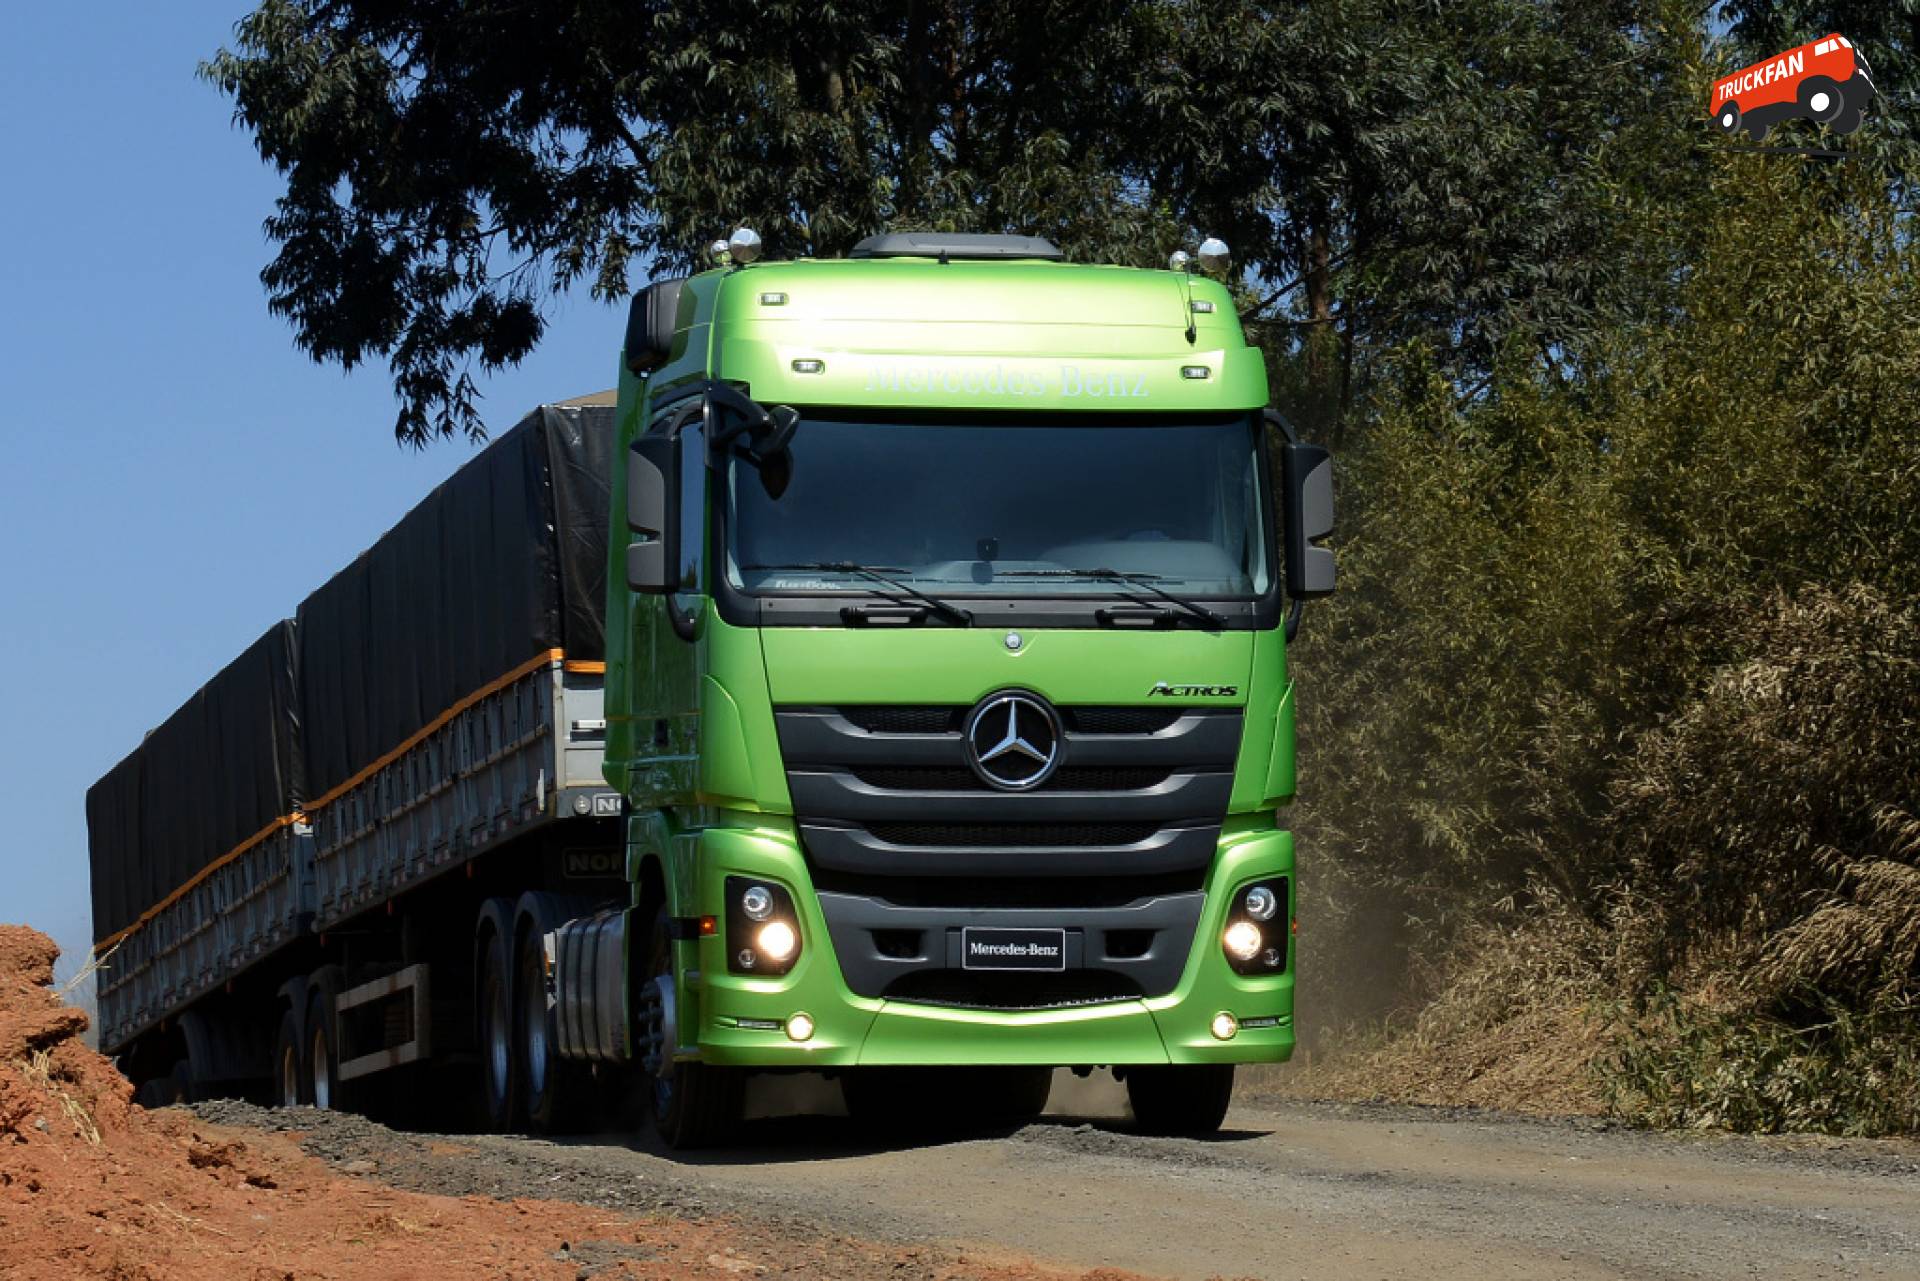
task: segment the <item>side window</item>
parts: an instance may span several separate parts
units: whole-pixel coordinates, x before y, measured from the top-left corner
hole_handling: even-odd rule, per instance
[[[678,532],[681,591],[699,593],[705,590],[706,533],[708,524],[706,447],[700,423],[696,418],[681,431],[679,494],[680,527]]]

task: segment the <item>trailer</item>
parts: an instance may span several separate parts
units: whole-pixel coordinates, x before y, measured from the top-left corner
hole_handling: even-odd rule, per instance
[[[474,925],[483,918],[509,937],[548,909],[622,899],[621,798],[599,775],[605,733],[603,608],[611,410],[605,403],[544,406],[491,444],[206,685],[88,791],[88,811],[102,1038],[151,1101],[267,1089],[279,1102],[342,1102],[376,1074],[419,1063],[478,1080]]]

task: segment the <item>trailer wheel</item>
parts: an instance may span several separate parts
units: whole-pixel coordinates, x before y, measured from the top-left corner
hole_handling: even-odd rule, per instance
[[[310,1085],[310,1102],[320,1110],[342,1109],[344,1105],[339,1083],[334,994],[324,988],[317,987],[312,994],[308,1010],[307,1024],[308,1066]]]
[[[1845,111],[1847,104],[1841,86],[1829,77],[1815,75],[1802,82],[1797,91],[1798,104],[1807,117],[1818,124],[1830,124]]]
[[[636,1002],[643,1050],[642,1067],[650,1076],[650,1114],[660,1138],[672,1149],[691,1149],[715,1145],[729,1138],[741,1120],[744,1102],[744,1075],[740,1070],[695,1062],[674,1062],[673,1051],[679,1039],[674,1001],[674,954],[664,905],[656,912],[650,937],[646,983]]]
[[[1235,1070],[1232,1064],[1207,1064],[1131,1068],[1127,1074],[1128,1095],[1138,1129],[1156,1135],[1203,1135],[1217,1132],[1223,1122],[1231,1099]]]
[[[174,1065],[168,1077],[162,1080],[160,1092],[163,1106],[183,1106],[196,1101],[195,1083],[190,1060],[182,1057]]]
[[[289,1008],[283,1012],[276,1038],[273,1056],[274,1072],[275,1106],[290,1107],[311,1103],[312,1085],[294,1012]]]
[[[480,992],[481,1051],[484,1098],[488,1127],[498,1133],[515,1128],[520,1071],[514,1043],[514,1023],[507,942],[497,929],[488,935],[484,954]]]
[[[1730,136],[1739,131],[1742,113],[1737,103],[1731,99],[1721,106],[1715,118],[1716,124],[1723,134]]]

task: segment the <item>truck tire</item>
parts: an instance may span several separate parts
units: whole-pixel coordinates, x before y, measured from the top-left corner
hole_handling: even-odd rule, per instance
[[[1724,135],[1731,136],[1739,130],[1741,121],[1741,110],[1736,102],[1729,100],[1720,107],[1715,119],[1717,126]]]
[[[1232,1064],[1209,1064],[1144,1067],[1128,1069],[1126,1085],[1137,1128],[1146,1134],[1199,1136],[1217,1132],[1223,1123],[1231,1100],[1235,1070]]]
[[[531,1132],[543,1134],[572,1133],[591,1125],[597,1089],[589,1066],[560,1057],[552,1014],[546,999],[546,971],[542,937],[529,932],[521,941],[515,987],[517,1014],[515,1026],[526,1122]]]
[[[1802,82],[1797,91],[1797,103],[1806,116],[1816,124],[1830,124],[1847,109],[1846,97],[1840,85],[1829,77],[1815,75]]]
[[[639,1003],[641,1016],[653,1024],[641,1032],[654,1046],[651,1059],[641,1065],[650,1075],[649,1112],[657,1133],[668,1148],[688,1150],[717,1145],[730,1137],[740,1124],[744,1103],[744,1074],[738,1070],[701,1063],[674,1063],[672,1055],[677,1034],[664,1034],[664,1004],[658,997],[662,977],[670,991],[674,976],[673,947],[664,905],[656,913],[649,941],[646,994]]]
[[[483,1105],[488,1128],[495,1132],[513,1131],[518,1120],[520,1070],[515,1045],[510,962],[507,941],[497,929],[488,935],[482,962],[479,1015],[483,1089]]]
[[[1835,135],[1848,135],[1856,131],[1862,123],[1865,108],[1873,95],[1873,87],[1862,77],[1857,75],[1842,87],[1843,103],[1842,108],[1827,125]]]
[[[190,1059],[182,1058],[175,1063],[168,1076],[162,1080],[160,1094],[163,1106],[183,1106],[198,1100]]]
[[[312,1084],[298,1023],[292,1008],[287,1008],[283,1013],[275,1040],[273,1059],[274,1105],[281,1107],[292,1107],[310,1103],[312,1099]]]
[[[338,1046],[335,1024],[335,994],[324,987],[316,986],[311,994],[307,1015],[307,1077],[311,1105],[322,1110],[346,1110],[338,1075]]]

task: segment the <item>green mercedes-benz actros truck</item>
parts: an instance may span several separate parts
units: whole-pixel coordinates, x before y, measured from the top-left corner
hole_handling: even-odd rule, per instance
[[[724,1130],[738,1110],[743,1069],[838,1072],[856,1112],[922,1097],[943,1108],[978,1084],[1008,1110],[1039,1109],[1051,1068],[1109,1066],[1125,1079],[1137,1120],[1153,1130],[1211,1130],[1224,1117],[1236,1063],[1284,1061],[1294,1045],[1294,850],[1282,813],[1294,794],[1294,710],[1285,646],[1301,600],[1333,589],[1331,468],[1324,450],[1290,440],[1269,408],[1265,370],[1220,282],[1190,273],[1069,264],[1043,239],[978,235],[880,235],[860,243],[849,260],[757,261],[758,237],[739,231],[707,273],[651,284],[632,304],[619,391],[607,645],[605,779],[630,805],[625,857],[633,904],[557,931],[555,979],[562,1053],[634,1058],[653,1079],[655,1120],[668,1140],[692,1144]]]
[[[857,1115],[1016,1118],[1041,1109],[1054,1068],[1115,1070],[1143,1127],[1194,1132],[1221,1123],[1237,1063],[1282,1061],[1293,1048],[1294,851],[1281,815],[1294,793],[1293,704],[1285,651],[1303,600],[1333,589],[1331,468],[1324,451],[1289,438],[1222,284],[1199,273],[1067,264],[1045,240],[997,236],[879,235],[841,261],[759,262],[755,236],[740,231],[701,275],[653,283],[632,300],[617,396],[543,406],[486,448],[193,695],[87,792],[102,1041],[149,1103],[235,1093],[440,1122],[449,1103],[494,1129],[566,1129],[643,1099],[668,1144],[716,1142],[740,1115],[750,1073],[806,1071],[836,1076]]]

